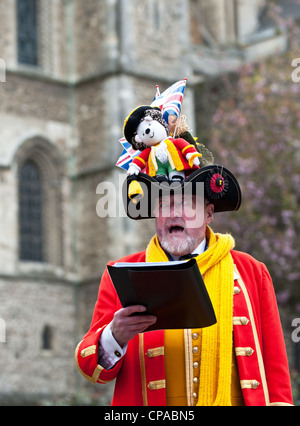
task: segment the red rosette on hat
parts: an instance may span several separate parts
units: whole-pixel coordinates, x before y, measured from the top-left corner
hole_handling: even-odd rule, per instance
[[[205,189],[209,199],[213,200],[221,198],[227,193],[228,189],[228,181],[226,173],[225,173],[223,169],[220,173],[215,167],[215,169],[210,171],[210,172],[207,176],[205,183]]]

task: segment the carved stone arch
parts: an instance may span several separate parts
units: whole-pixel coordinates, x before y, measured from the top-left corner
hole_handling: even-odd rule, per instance
[[[20,190],[20,172],[27,161],[33,163],[37,168],[39,172],[41,180],[42,196],[41,200],[42,204],[42,239],[43,251],[42,262],[58,266],[63,266],[62,244],[63,240],[62,215],[62,187],[61,189],[63,174],[63,161],[56,147],[50,142],[43,137],[36,136],[24,141],[16,153],[14,159],[14,163],[16,170],[16,176],[18,183],[18,200],[20,204],[21,197]],[[19,244],[21,239],[20,220],[19,220]],[[19,204],[18,211],[23,207]]]

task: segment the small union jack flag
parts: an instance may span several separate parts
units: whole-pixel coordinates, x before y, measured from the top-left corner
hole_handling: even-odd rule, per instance
[[[128,170],[130,164],[133,158],[138,155],[141,151],[134,150],[130,143],[124,138],[123,138],[119,140],[123,148],[123,151],[116,164],[116,166],[117,166],[123,169]]]
[[[186,78],[183,80],[181,80],[175,83],[167,89],[161,94],[159,94],[159,90],[157,85],[157,91],[151,106],[155,106],[159,107],[162,111],[163,117],[168,124],[168,120],[170,113],[178,118],[180,114],[186,85]]]

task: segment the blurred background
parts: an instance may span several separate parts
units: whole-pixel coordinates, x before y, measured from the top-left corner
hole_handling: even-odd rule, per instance
[[[99,218],[95,209],[100,196],[96,191],[99,182],[113,182],[117,191],[107,194],[111,203],[119,203],[119,181],[125,172],[114,166],[122,151],[120,143],[124,119],[134,107],[152,102],[157,83],[162,91],[178,80],[188,79],[183,105],[183,111],[194,136],[214,153],[215,162],[229,168],[239,180],[243,193],[243,203],[239,212],[215,215],[213,229],[217,232],[231,232],[236,240],[236,248],[249,253],[266,264],[273,278],[288,351],[295,403],[300,405],[300,335],[295,325],[300,324],[300,257],[299,250],[300,212],[300,67],[300,26],[300,1],[228,0],[0,0],[0,195],[0,398],[0,405],[110,405],[112,386],[92,385],[78,373],[74,360],[75,347],[89,327],[101,276],[108,261],[145,248],[154,231],[153,221],[133,221],[118,214],[114,217]]]

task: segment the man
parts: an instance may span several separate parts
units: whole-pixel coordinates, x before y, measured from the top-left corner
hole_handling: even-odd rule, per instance
[[[272,282],[265,266],[246,254],[234,250],[234,239],[229,235],[215,234],[210,227],[214,211],[235,210],[240,206],[240,189],[233,175],[227,170],[214,166],[208,166],[194,173],[189,181],[203,182],[205,186],[205,200],[193,195],[173,195],[156,199],[156,233],[145,251],[124,257],[121,261],[134,262],[150,262],[171,261],[191,253],[196,259],[215,310],[217,321],[215,325],[203,329],[146,331],[157,319],[151,315],[131,315],[146,309],[139,305],[122,308],[107,271],[103,275],[90,329],[76,349],[76,362],[80,372],[91,382],[105,383],[116,378],[113,405],[258,405],[291,405],[292,400],[288,364]],[[195,227],[195,203],[203,209],[203,215]],[[169,208],[169,215],[162,214],[166,201]]]

